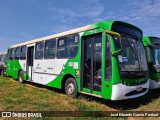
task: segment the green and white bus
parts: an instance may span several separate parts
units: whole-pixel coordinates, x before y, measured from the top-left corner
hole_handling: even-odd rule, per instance
[[[145,36],[143,38],[143,43],[146,49],[148,66],[149,70],[150,85],[150,89],[155,89],[160,87],[160,38],[157,37]]]
[[[145,55],[145,51],[142,42],[142,31],[137,27],[127,23],[119,21],[103,21],[94,24],[75,29],[57,34],[33,40],[15,45],[11,46],[8,50],[8,57],[6,71],[7,75],[19,80],[20,84],[24,81],[28,81],[56,88],[63,89],[67,95],[73,98],[77,97],[77,93],[81,93],[90,95],[106,99],[116,100],[120,100],[138,97],[143,95],[148,92],[149,87],[148,72],[147,63]]]

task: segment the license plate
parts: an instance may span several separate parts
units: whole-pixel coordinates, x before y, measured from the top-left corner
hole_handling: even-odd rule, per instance
[[[138,87],[140,88],[137,88],[137,92],[142,91],[142,87]]]

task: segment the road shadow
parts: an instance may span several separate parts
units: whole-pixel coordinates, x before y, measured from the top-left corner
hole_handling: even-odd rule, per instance
[[[159,98],[160,96],[160,87],[159,89],[149,90],[148,93],[143,96],[136,98],[124,100],[114,101],[104,99],[95,97],[93,96],[83,94],[79,94],[78,99],[82,99],[84,98],[88,100],[89,101],[95,101],[101,104],[105,104],[107,106],[117,110],[130,110],[138,108],[142,105],[146,105],[153,101],[154,100]],[[48,90],[53,91],[57,93],[65,94],[64,91],[64,90],[54,88],[50,87],[35,83],[25,81],[25,83],[35,86],[39,88],[46,88]]]
[[[105,105],[117,110],[130,110],[138,108],[142,105],[146,105],[153,101],[154,100],[159,98],[160,96],[160,87],[159,89],[151,90],[147,91],[149,92],[143,96],[136,98],[124,100],[114,101],[103,99],[98,98],[89,96],[87,95],[82,95],[90,101],[95,101],[100,103],[105,104]]]
[[[60,89],[47,86],[40,84],[27,81],[24,81],[24,84],[28,84],[34,86],[38,88],[44,88],[51,91],[58,93],[64,93],[64,91]]]

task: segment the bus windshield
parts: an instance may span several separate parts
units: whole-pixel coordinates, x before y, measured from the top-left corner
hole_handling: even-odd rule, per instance
[[[160,46],[153,46],[155,47],[151,49],[153,50],[150,51],[152,51],[153,61],[154,66],[156,69],[160,69]]]
[[[152,48],[151,46],[152,58],[153,62],[153,66],[152,70],[158,72],[160,72],[160,38],[156,37],[150,37],[151,42],[153,46]]]
[[[125,35],[122,35],[121,39],[122,43],[122,50],[118,53],[116,54],[118,55],[119,67],[120,71],[124,72],[127,71],[147,71],[147,66],[144,48],[142,42],[134,37],[129,36]],[[116,42],[117,41],[119,40],[115,40],[115,45],[115,47],[120,46],[120,42]],[[115,37],[114,37],[114,39],[119,39]]]

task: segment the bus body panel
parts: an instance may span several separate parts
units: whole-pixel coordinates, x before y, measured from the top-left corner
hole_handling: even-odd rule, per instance
[[[147,93],[148,91],[149,86],[149,82],[148,80],[145,84],[133,86],[127,86],[120,83],[115,85],[113,85],[112,90],[113,88],[112,92],[112,96],[111,100],[121,100],[125,99],[134,98],[141,96]],[[138,92],[139,89],[142,89],[142,92],[139,92],[139,94],[134,94],[137,92]],[[119,94],[116,94],[117,93]]]

